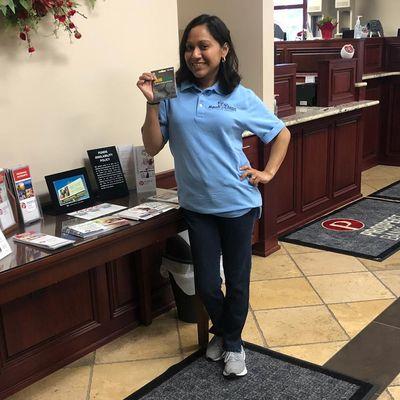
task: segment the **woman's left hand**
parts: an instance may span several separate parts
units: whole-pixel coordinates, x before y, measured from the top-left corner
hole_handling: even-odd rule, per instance
[[[245,166],[240,167],[240,170],[245,171],[240,177],[241,180],[247,178],[252,185],[256,186],[260,183],[265,184],[271,181],[274,175],[266,171],[260,171],[249,166],[245,165]]]

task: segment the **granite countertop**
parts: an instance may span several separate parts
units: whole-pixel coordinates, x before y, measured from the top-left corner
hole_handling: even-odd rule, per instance
[[[387,71],[385,72],[378,72],[369,74],[365,74],[362,76],[362,80],[365,80],[379,78],[389,76],[393,76],[400,75],[400,71],[395,71],[389,72],[391,71]]]
[[[373,106],[379,104],[379,100],[365,100],[361,101],[357,101],[343,104],[337,106],[327,107],[318,107],[296,106],[296,114],[286,117],[281,118],[287,127],[299,124],[306,122],[323,118],[355,110]],[[250,131],[245,131],[242,136],[245,137],[254,135]]]
[[[362,101],[358,101],[342,104],[337,106],[327,107],[305,107],[301,106],[296,108],[297,113],[287,117],[283,117],[282,120],[286,126],[290,126],[314,120],[330,116],[347,112],[376,105],[380,102],[376,100],[364,100]]]

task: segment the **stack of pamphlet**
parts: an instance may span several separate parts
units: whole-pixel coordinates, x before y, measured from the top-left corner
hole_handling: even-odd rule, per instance
[[[43,218],[42,215],[38,198],[37,199],[33,186],[29,165],[25,165],[12,168],[7,170],[8,178],[10,182],[10,186],[13,190],[18,201],[23,223],[28,224]]]
[[[116,216],[106,216],[108,217],[99,218],[95,220],[65,227],[63,230],[65,233],[84,238],[90,237],[95,235],[113,230],[123,226],[130,225],[129,221],[120,217]]]
[[[149,197],[148,196],[148,200],[152,200],[162,202],[172,203],[175,204],[179,204],[177,192],[173,190],[170,190],[166,191],[161,192],[163,193],[158,193]]]
[[[134,220],[146,220],[159,215],[168,211],[174,209],[178,208],[180,206],[154,201],[150,202],[146,202],[134,207],[128,209],[117,214],[121,217]]]
[[[86,220],[90,220],[101,217],[105,215],[114,213],[122,210],[127,208],[127,207],[109,203],[102,203],[97,205],[79,210],[74,212],[68,213],[67,215],[76,217],[81,218]]]
[[[13,236],[13,240],[17,242],[30,245],[35,246],[49,250],[54,250],[64,246],[70,245],[70,244],[74,243],[74,240],[65,239],[45,234],[32,231],[26,231],[26,232],[19,234]]]

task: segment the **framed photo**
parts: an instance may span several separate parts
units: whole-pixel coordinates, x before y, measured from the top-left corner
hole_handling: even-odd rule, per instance
[[[93,195],[86,169],[84,167],[51,175],[45,176],[46,183],[52,200],[53,208],[55,213],[59,214],[73,211],[93,205],[94,201]]]

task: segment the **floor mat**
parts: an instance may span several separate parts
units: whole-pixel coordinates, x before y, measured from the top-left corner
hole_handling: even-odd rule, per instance
[[[399,249],[400,243],[400,203],[381,199],[364,198],[322,217],[279,238],[282,241],[350,255],[358,257],[381,261],[388,257]]]
[[[204,351],[198,351],[169,369],[165,373],[124,400],[170,400],[174,399],[185,400],[262,400],[347,400],[370,399],[376,390],[372,385],[331,371],[319,366],[278,353],[249,343],[245,343],[248,374],[241,378],[234,380],[228,380],[222,376],[223,362],[217,363],[205,360]]]
[[[381,189],[375,192],[370,194],[368,197],[373,197],[387,199],[400,201],[400,181],[398,181]]]

